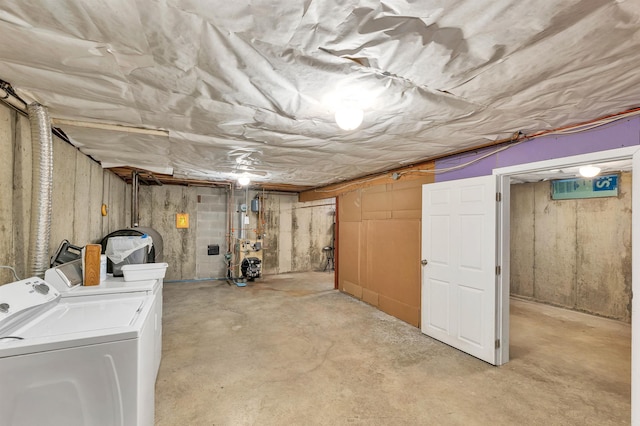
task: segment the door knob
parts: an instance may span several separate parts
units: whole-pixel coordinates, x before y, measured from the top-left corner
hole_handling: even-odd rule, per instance
[[[422,259],[421,261],[421,265],[425,266],[426,264],[427,266],[428,262],[426,259]]]

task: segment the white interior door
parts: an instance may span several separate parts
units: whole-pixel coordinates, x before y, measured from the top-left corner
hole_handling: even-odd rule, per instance
[[[496,223],[497,207],[496,196],[497,176],[484,176],[477,178],[423,185],[422,242],[423,270],[421,310],[421,328],[423,333],[494,365],[499,345],[496,341],[497,318]]]

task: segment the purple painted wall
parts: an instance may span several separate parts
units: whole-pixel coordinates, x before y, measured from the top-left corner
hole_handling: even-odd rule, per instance
[[[470,165],[460,169],[435,175],[435,181],[440,182],[487,175],[492,174],[494,168],[498,168],[582,154],[631,146],[640,145],[640,116],[623,119],[585,132],[568,135],[560,135],[546,136],[527,141],[490,156]],[[444,169],[466,163],[496,150],[497,146],[485,149],[436,160],[436,170]]]

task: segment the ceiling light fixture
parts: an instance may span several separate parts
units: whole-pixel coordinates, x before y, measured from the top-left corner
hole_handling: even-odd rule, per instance
[[[579,168],[579,172],[582,177],[583,177],[589,178],[597,176],[600,172],[602,170],[598,167],[590,165],[588,165]]]
[[[353,130],[359,127],[363,120],[363,113],[362,109],[357,108],[353,107],[349,108],[345,107],[341,107],[335,111],[335,120],[339,127],[344,130]]]
[[[242,175],[238,177],[238,184],[242,186],[247,186],[250,182],[251,181],[249,176],[245,175]]]

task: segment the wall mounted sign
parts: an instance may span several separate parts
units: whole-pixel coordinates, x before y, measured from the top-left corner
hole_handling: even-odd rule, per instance
[[[592,178],[580,178],[557,180],[551,181],[552,199],[556,200],[575,199],[614,197],[618,197],[618,189],[619,175],[605,175]]]
[[[180,213],[176,214],[176,228],[180,229],[184,229],[189,228],[189,214],[187,213]]]

